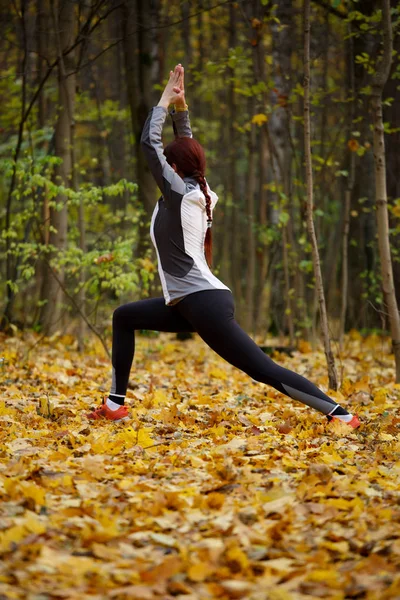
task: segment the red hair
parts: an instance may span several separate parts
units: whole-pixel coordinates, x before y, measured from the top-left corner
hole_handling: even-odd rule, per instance
[[[212,223],[211,204],[211,198],[208,192],[205,177],[206,160],[204,150],[200,143],[195,139],[187,137],[177,137],[174,141],[167,145],[164,151],[167,161],[171,166],[175,164],[177,168],[178,172],[182,173],[184,177],[192,177],[197,180],[206,200],[207,227],[204,244],[205,252],[205,257],[210,268],[212,265],[212,240],[211,227]]]

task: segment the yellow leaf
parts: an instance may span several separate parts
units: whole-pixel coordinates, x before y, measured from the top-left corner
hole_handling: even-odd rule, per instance
[[[19,526],[14,526],[5,531],[0,531],[0,555],[8,552],[12,549],[13,545],[19,543],[26,535],[26,529],[21,525],[17,525]]]
[[[29,511],[23,522],[24,527],[31,533],[35,533],[35,534],[39,535],[46,532],[46,528],[45,524],[40,521],[38,517],[35,513]]]
[[[150,435],[153,429],[152,427],[146,427],[138,429],[137,444],[144,448],[151,446],[155,443],[153,439]]]
[[[225,554],[225,558],[228,565],[231,571],[235,573],[245,570],[249,565],[249,560],[247,556],[238,546],[234,546],[228,550]]]
[[[374,393],[373,398],[375,404],[385,404],[387,399],[388,394],[388,390],[382,387],[377,389]]]
[[[198,562],[191,565],[188,570],[187,575],[190,580],[194,582],[201,582],[205,580],[208,576],[212,574],[214,569],[209,564],[202,562]]]
[[[227,378],[227,373],[223,370],[221,368],[215,367],[209,371],[209,376],[212,377],[223,380],[226,380]]]
[[[316,582],[326,583],[327,585],[336,583],[338,579],[338,574],[337,570],[320,569],[316,569],[307,575],[307,580],[311,581]]]
[[[164,405],[170,401],[171,399],[163,390],[159,389],[158,389],[154,391],[154,392],[152,400],[153,406],[157,406]]]
[[[347,541],[344,540],[339,542],[334,542],[326,541],[321,544],[321,546],[330,550],[344,554],[348,552],[349,550],[349,545]]]
[[[299,340],[297,347],[298,350],[303,354],[307,354],[312,352],[312,348],[311,344],[307,341],[303,340]]]
[[[45,506],[45,497],[46,493],[45,490],[33,482],[26,482],[24,481],[20,483],[20,488],[22,493],[25,498],[29,498],[35,501],[36,504],[40,506]]]
[[[225,495],[217,492],[211,492],[207,497],[207,504],[209,508],[216,509],[220,509],[223,505],[225,501]]]
[[[258,114],[253,115],[251,123],[259,125],[260,126],[268,121],[268,116],[262,113],[260,113]]]
[[[343,510],[347,510],[364,508],[364,503],[360,498],[356,497],[356,498],[349,500],[342,498],[330,498],[325,501],[324,504]]]
[[[214,436],[216,438],[221,438],[224,436],[225,432],[225,427],[223,426],[213,426],[213,427],[209,429],[210,434]]]

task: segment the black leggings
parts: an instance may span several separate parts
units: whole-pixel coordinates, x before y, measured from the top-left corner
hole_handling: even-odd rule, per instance
[[[113,338],[112,351],[113,379],[111,393],[125,396],[135,349],[135,330],[146,329],[167,332],[197,332],[204,341],[218,354],[232,365],[242,370],[255,380],[269,385],[281,392],[325,414],[329,413],[339,405],[304,377],[278,365],[261,350],[257,345],[240,327],[234,319],[234,304],[232,294],[226,290],[208,290],[191,294],[173,306],[166,306],[163,298],[148,299],[123,305],[116,309],[113,315]]]

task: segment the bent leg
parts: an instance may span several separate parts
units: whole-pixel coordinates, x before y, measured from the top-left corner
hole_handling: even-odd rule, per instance
[[[175,306],[166,306],[164,298],[153,298],[129,303],[118,307],[113,314],[112,364],[112,380],[111,395],[125,397],[127,389],[130,371],[135,351],[135,330],[146,329],[167,332],[187,332],[194,331],[191,326],[177,310]]]
[[[313,408],[326,415],[333,411],[338,404],[334,401],[306,378],[278,365],[260,349],[257,345],[241,328],[234,319],[234,306],[232,294],[224,290],[214,290],[195,293],[188,296],[177,305],[180,313],[188,321],[207,344],[224,359],[234,366],[240,369],[257,381],[270,385],[279,391]]]

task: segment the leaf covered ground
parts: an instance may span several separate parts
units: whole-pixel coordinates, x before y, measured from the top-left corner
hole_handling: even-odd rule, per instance
[[[242,598],[250,600],[299,600],[307,598],[400,599],[400,386],[394,384],[393,358],[388,341],[373,335],[366,339],[353,332],[337,365],[344,381],[337,400],[361,417],[364,425],[356,432],[341,424],[327,424],[324,417],[268,387],[258,384],[220,359],[198,339],[180,342],[166,333],[154,339],[139,337],[128,397],[133,419],[127,424],[88,421],[84,415],[109,389],[110,369],[101,347],[93,341],[85,356],[77,352],[74,339],[67,336],[38,344],[33,334],[0,338],[0,432],[0,599],[84,599],[195,600]],[[293,357],[278,355],[274,360],[310,378],[326,391],[327,381],[324,356],[303,343]]]

